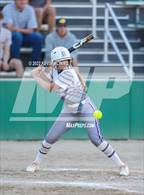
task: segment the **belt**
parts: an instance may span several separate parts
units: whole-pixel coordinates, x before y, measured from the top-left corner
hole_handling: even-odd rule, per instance
[[[84,100],[83,100],[79,103],[68,105],[69,108],[76,108],[85,104],[86,100],[85,98]]]

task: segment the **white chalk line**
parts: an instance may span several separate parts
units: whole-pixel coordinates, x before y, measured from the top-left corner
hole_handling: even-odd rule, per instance
[[[40,171],[44,171],[55,172],[64,172],[68,171],[73,172],[100,172],[98,173],[103,172],[105,173],[110,172],[108,173],[115,172],[111,170],[113,169],[103,169],[89,168],[84,168],[70,167],[64,168],[58,167],[54,167],[52,168],[44,168],[40,169]],[[133,173],[141,174],[142,172],[143,171],[133,170]]]
[[[90,172],[88,171],[93,172],[108,172],[112,170],[103,170],[92,168],[68,168],[70,167],[66,168],[59,168],[55,167],[57,168],[45,168],[41,169],[41,171],[45,171],[56,172],[63,172],[67,171],[76,172]]]
[[[127,189],[127,186],[124,187],[123,185],[116,185],[115,183],[101,182],[80,181],[53,181],[35,180],[17,180],[1,179],[0,184],[0,185],[4,186],[5,185],[23,186],[27,186],[32,187],[30,186],[47,187],[68,187],[89,189],[104,190],[108,190],[108,189],[112,190],[116,190],[129,193],[137,193],[138,195],[142,194],[140,192],[132,190]]]

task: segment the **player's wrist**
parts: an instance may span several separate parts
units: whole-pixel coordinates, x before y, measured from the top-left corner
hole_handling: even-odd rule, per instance
[[[43,72],[43,67],[41,66],[38,67],[32,70],[32,75],[34,78],[39,77],[41,77],[41,73]]]

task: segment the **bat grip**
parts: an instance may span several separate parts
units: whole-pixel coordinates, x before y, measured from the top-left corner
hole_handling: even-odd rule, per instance
[[[76,48],[72,48],[68,49],[70,53],[74,51],[75,49]]]

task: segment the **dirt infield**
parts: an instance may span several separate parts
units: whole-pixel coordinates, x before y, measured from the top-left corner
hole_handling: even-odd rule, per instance
[[[118,170],[110,160],[106,158],[103,154],[88,141],[64,141],[62,140],[55,144],[47,156],[39,172],[32,174],[25,172],[26,167],[34,158],[36,152],[40,145],[41,141],[17,142],[0,142],[1,159],[0,168],[0,194],[5,195],[59,195],[109,195],[140,195],[144,194],[144,180],[143,176],[144,170],[144,141],[109,141],[119,153],[122,159],[129,165],[131,173],[129,177],[122,177],[118,175]]]

